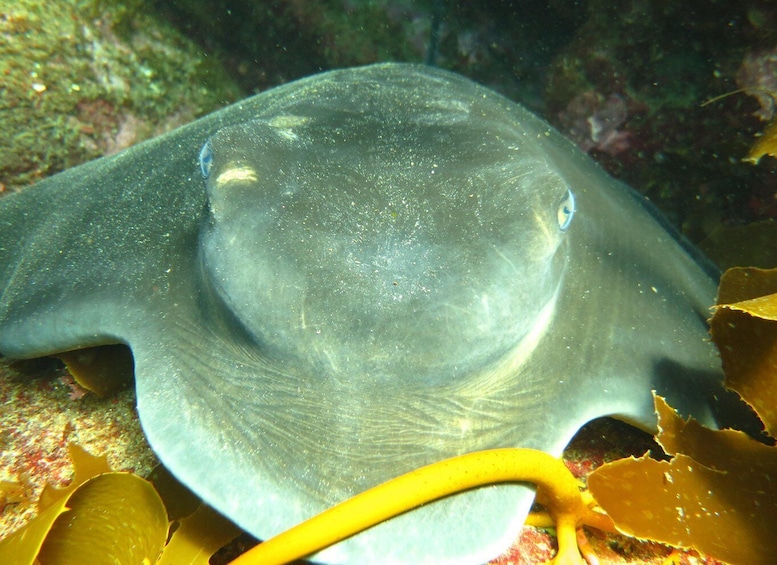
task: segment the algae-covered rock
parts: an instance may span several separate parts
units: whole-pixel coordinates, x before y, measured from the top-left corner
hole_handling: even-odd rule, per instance
[[[206,58],[200,49],[164,21],[154,17],[144,1],[108,2],[93,0],[35,2],[28,0],[0,0],[0,76],[4,77],[0,103],[0,193],[15,190],[80,162],[119,150],[184,123],[240,97],[240,93],[214,60]]]

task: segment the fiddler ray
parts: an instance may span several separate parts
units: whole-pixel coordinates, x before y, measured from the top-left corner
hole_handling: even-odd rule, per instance
[[[498,94],[450,72],[416,65],[383,64],[323,73],[267,91],[127,151],[68,170],[0,202],[0,354],[15,360],[111,343],[128,344],[134,355],[138,413],[150,445],[169,469],[204,500],[253,535],[265,539],[349,497],[396,475],[447,457],[493,447],[532,447],[558,456],[577,430],[592,419],[610,415],[649,430],[655,426],[651,389],[667,397],[672,405],[706,423],[712,422],[722,375],[705,320],[716,291],[716,277],[631,191],[609,176],[544,121]],[[313,559],[327,563],[479,563],[503,552],[517,536],[534,495],[530,487],[509,484],[476,489],[423,506],[318,553]]]

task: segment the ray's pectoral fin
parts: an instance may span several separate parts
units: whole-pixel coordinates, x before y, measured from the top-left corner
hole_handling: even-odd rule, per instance
[[[135,346],[139,416],[149,441],[165,464],[184,484],[195,485],[203,500],[247,530],[262,538],[272,537],[357,492],[358,473],[350,466],[360,464],[363,453],[348,453],[333,437],[333,431],[319,413],[331,411],[342,398],[328,398],[312,393],[304,383],[257,353],[238,325],[226,316],[209,316],[201,310],[191,309],[192,319],[168,320],[154,335],[162,335],[164,339],[151,342],[139,338]],[[472,557],[470,562],[484,562],[503,551],[516,539],[534,497],[533,489],[520,483],[479,488],[431,503],[380,524],[321,552],[316,558],[322,562],[341,563],[358,554],[363,562],[388,562],[385,556],[400,554],[391,562],[410,562],[418,556],[432,554],[450,562],[462,556]],[[385,478],[397,474],[395,458],[371,462],[386,467]],[[332,495],[347,491],[347,496]]]

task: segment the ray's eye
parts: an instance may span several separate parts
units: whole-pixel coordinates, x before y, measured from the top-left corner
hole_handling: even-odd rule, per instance
[[[560,230],[564,231],[569,227],[575,212],[575,198],[572,192],[568,190],[565,196],[561,199],[557,211],[557,218]]]
[[[201,173],[204,179],[208,179],[213,163],[213,151],[211,143],[209,139],[203,146],[200,152],[199,156],[199,160]]]

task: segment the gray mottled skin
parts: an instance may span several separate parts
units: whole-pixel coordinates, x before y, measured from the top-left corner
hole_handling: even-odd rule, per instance
[[[708,422],[721,371],[704,323],[717,284],[629,190],[618,184],[541,120],[504,98],[461,77],[425,67],[389,64],[322,74],[260,94],[123,153],[69,170],[0,202],[0,353],[9,358],[25,358],[111,342],[127,343],[134,351],[139,414],[150,444],[170,470],[209,503],[255,535],[264,539],[378,482],[443,457],[495,446],[534,446],[558,456],[572,435],[590,419],[610,414],[648,429],[655,425],[650,390],[656,389],[682,410]],[[470,491],[401,516],[319,554],[323,562],[475,563],[495,556],[514,540],[531,500],[532,491],[517,484]],[[570,191],[576,196],[576,214],[564,231],[560,208]],[[200,172],[200,149],[210,139],[202,158],[212,165],[206,180]]]

